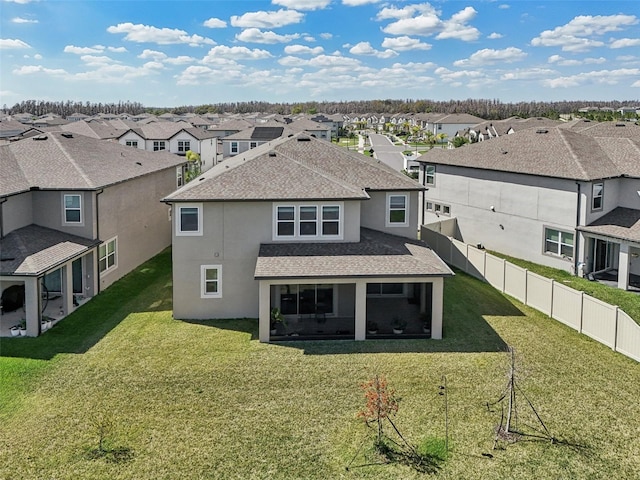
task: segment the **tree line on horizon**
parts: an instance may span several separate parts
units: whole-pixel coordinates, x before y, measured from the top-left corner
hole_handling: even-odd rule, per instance
[[[615,110],[624,107],[640,107],[640,101],[555,101],[503,102],[497,99],[474,99],[441,101],[408,99],[402,100],[386,99],[330,102],[326,101],[318,102],[314,101],[293,103],[272,103],[264,101],[231,102],[173,107],[146,107],[139,102],[130,101],[113,103],[69,101],[49,101],[27,100],[16,103],[13,107],[3,106],[3,113],[11,115],[26,113],[35,116],[40,116],[52,113],[65,118],[76,113],[92,116],[100,113],[117,114],[127,113],[134,115],[145,113],[159,115],[165,113],[179,114],[192,113],[200,115],[231,113],[258,113],[287,115],[300,113],[317,114],[367,114],[371,113],[394,114],[437,113],[451,114],[458,113],[466,113],[488,120],[497,120],[517,116],[524,118],[541,116],[558,119],[561,114],[572,114],[585,107],[607,107]]]

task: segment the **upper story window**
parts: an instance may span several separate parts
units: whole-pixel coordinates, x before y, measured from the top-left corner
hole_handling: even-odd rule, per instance
[[[83,221],[82,216],[82,196],[79,194],[65,194],[63,198],[64,212],[64,223],[69,224],[82,224]]]
[[[230,152],[233,153],[238,153],[239,149],[239,146],[238,142],[231,142],[230,147]]]
[[[183,167],[182,166],[178,166],[177,168],[176,166],[176,183],[178,188],[182,186],[184,183],[183,171]]]
[[[303,204],[301,205],[274,205],[274,239],[342,239],[342,204],[319,205]]]
[[[176,226],[176,236],[202,236],[202,204],[184,204],[182,205],[177,205]]]
[[[257,142],[252,142],[254,141],[250,142],[250,148],[252,149],[257,147]]]
[[[408,215],[408,195],[404,194],[387,193],[387,202],[386,225],[387,227],[402,226],[408,226],[409,222]]]
[[[435,185],[435,175],[436,169],[435,165],[425,165],[425,185],[431,185],[431,186]]]
[[[178,140],[178,152],[181,153],[185,153],[190,150],[190,141],[184,141],[180,140],[179,142]]]
[[[544,253],[560,256],[570,259],[573,259],[574,241],[574,234],[572,233],[550,228],[544,228],[545,240]]]
[[[138,141],[134,140],[126,140],[125,144],[128,146],[137,148],[138,146]]]
[[[601,181],[600,183],[594,183],[592,186],[592,210],[603,210],[603,201],[604,185]]]
[[[164,150],[166,149],[165,145],[165,141],[154,141],[153,144],[153,151],[159,151]]]

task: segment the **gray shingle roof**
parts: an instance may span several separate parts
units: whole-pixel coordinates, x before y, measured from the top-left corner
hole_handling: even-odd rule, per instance
[[[30,225],[11,232],[0,240],[0,275],[25,275],[30,276],[43,274],[48,270],[81,255],[101,242],[84,238],[36,225]]]
[[[447,150],[432,149],[417,159],[422,162],[525,174],[588,181],[619,176],[624,173],[612,159],[609,151],[605,150],[595,138],[558,127],[541,129],[526,129],[510,135],[505,135],[488,141],[465,145],[459,148]]]
[[[254,274],[256,279],[293,278],[372,277],[404,277],[451,276],[454,272],[424,243],[419,241],[362,228],[361,233],[361,241],[357,243],[307,243],[261,244]]]
[[[167,197],[165,201],[273,200],[360,199],[369,198],[364,190],[422,190],[422,186],[412,179],[374,159],[348,151],[343,148],[304,134],[299,134],[262,145],[217,165],[192,182]]]
[[[150,152],[123,146],[114,141],[98,140],[80,135],[61,132],[50,132],[43,135],[14,142],[8,145],[0,146],[0,169],[3,173],[0,177],[0,195],[6,195],[23,191],[24,187],[46,189],[97,189],[162,170],[175,167],[185,163],[185,158],[166,152]]]
[[[618,207],[610,212],[599,218],[587,226],[577,228],[577,230],[592,233],[623,240],[635,242],[640,244],[640,210]]]

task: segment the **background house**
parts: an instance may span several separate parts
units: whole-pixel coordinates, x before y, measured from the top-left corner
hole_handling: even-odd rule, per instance
[[[67,132],[50,132],[36,137],[25,139],[0,147],[0,163],[3,173],[0,177],[0,294],[12,286],[21,287],[25,301],[18,314],[26,318],[29,335],[38,335],[45,302],[55,297],[56,301],[49,304],[46,314],[59,320],[79,305],[169,245],[171,237],[169,211],[159,200],[176,188],[185,162],[183,158],[164,152],[157,153],[134,150],[111,141],[103,141]],[[0,333],[5,334],[15,318],[3,307]]]
[[[589,273],[610,277],[623,289],[636,288],[640,266],[640,127],[632,124],[600,123],[580,121],[557,127],[529,129],[451,150],[433,149],[418,159],[422,163],[421,181],[427,188],[423,201],[424,216],[423,222],[469,244],[480,244],[488,249],[569,271],[579,275]]]
[[[412,321],[413,334],[422,335],[420,313],[431,325],[433,338],[441,338],[443,279],[453,273],[427,246],[417,240],[418,193],[423,189],[417,182],[377,161],[304,134],[298,134],[277,139],[226,160],[165,199],[173,207],[173,238],[174,316],[184,319],[259,317],[260,341],[289,338],[293,335],[305,338],[339,338],[364,339],[366,322],[374,320],[387,327],[388,334],[393,315],[401,315]],[[286,329],[270,333],[270,310],[278,307],[288,320]]]

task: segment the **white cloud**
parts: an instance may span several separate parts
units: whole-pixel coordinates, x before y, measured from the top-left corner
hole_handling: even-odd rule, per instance
[[[280,9],[281,10],[266,12],[267,11],[248,12],[240,16],[231,16],[231,25],[235,27],[246,28],[276,28],[299,23],[303,20],[304,14],[294,10]]]
[[[568,23],[562,26],[557,27],[553,30],[547,30],[542,32],[539,36],[531,40],[531,46],[561,47],[562,51],[571,51],[576,52],[587,51],[593,48],[604,46],[602,41],[593,39],[592,37],[602,35],[609,32],[622,30],[622,27],[627,27],[638,23],[638,18],[632,15],[621,15],[599,16],[577,16]]]
[[[430,70],[436,67],[436,64],[432,62],[426,62],[420,63],[414,62],[410,62],[406,64],[394,63],[391,68],[401,68],[411,72],[422,71]]]
[[[503,38],[503,35],[496,32],[493,32],[486,37],[489,39],[498,39]]]
[[[467,59],[458,60],[453,63],[457,67],[468,66],[493,65],[497,63],[511,63],[523,60],[528,55],[520,49],[515,47],[509,47],[501,50],[489,49],[483,49],[475,52]]]
[[[34,19],[30,19],[18,17],[16,17],[11,20],[12,23],[21,24],[35,24],[39,23],[39,21]]]
[[[288,45],[284,47],[284,52],[289,55],[318,55],[324,52],[324,48],[320,46],[312,48],[307,46],[301,45]]]
[[[16,75],[29,75],[41,73],[57,76],[61,75],[65,75],[68,73],[62,69],[52,69],[46,68],[40,65],[33,65],[31,66],[23,66],[18,69],[13,70],[12,73]]]
[[[265,50],[257,49],[252,50],[246,47],[240,46],[229,47],[221,45],[211,48],[210,50],[203,60],[206,63],[209,59],[218,58],[237,60],[260,60],[270,58],[272,57],[271,53]]]
[[[163,52],[148,49],[144,49],[142,53],[138,55],[138,58],[145,59],[152,59],[156,61],[164,60],[165,59],[169,57]]]
[[[593,84],[616,85],[628,78],[634,79],[640,76],[640,68],[632,69],[600,70],[598,71],[584,72],[574,75],[547,79],[542,82],[543,86],[553,88],[561,88],[576,87],[588,84]]]
[[[236,39],[243,42],[252,43],[272,44],[281,43],[287,43],[300,38],[300,34],[280,35],[270,31],[262,31],[257,28],[248,28],[235,36]]]
[[[640,88],[640,80],[638,80],[631,84],[631,87],[636,87]]]
[[[623,39],[611,40],[609,47],[613,49],[640,46],[640,38],[633,39],[631,38],[621,38]]]
[[[331,0],[272,0],[273,5],[279,5],[290,9],[299,10],[314,10],[323,9],[327,7],[331,2]]]
[[[17,39],[0,39],[0,49],[20,49],[31,48],[31,46],[21,40]]]
[[[216,44],[213,40],[197,35],[188,35],[185,31],[177,29],[161,28],[139,24],[133,24],[128,22],[108,27],[107,32],[115,34],[122,33],[126,34],[124,38],[129,41],[140,43],[154,43],[162,45],[175,44],[187,44],[191,46],[198,46],[204,44]]]
[[[107,56],[83,55],[79,58],[87,65],[90,66],[94,66],[98,67],[111,64],[117,63],[119,62],[114,62],[114,60]]]
[[[342,0],[343,5],[348,6],[360,6],[368,4],[373,4],[378,3],[383,0]]]
[[[333,34],[332,33],[324,32],[325,33],[320,33],[319,37],[320,36],[323,39],[327,40],[333,38]]]
[[[36,54],[32,57],[37,60],[40,60],[44,57],[40,54]]]
[[[164,59],[163,63],[166,63],[174,65],[181,65],[195,62],[196,60],[195,58],[188,56],[181,55],[176,57]]]
[[[431,49],[432,45],[422,42],[418,39],[412,38],[408,36],[403,36],[399,37],[395,37],[393,38],[385,37],[381,45],[385,48],[389,48],[398,51],[423,50],[427,50]]]
[[[84,47],[80,47],[72,45],[65,46],[63,51],[66,53],[70,53],[80,55],[92,54],[97,53],[102,53],[106,49],[102,46]]]
[[[432,16],[437,17],[441,13],[429,4],[425,3],[426,4],[414,4],[406,6],[402,8],[398,8],[394,6],[386,7],[379,11],[376,17],[377,20],[398,19],[411,19],[414,15],[419,14],[423,16]]]
[[[437,35],[436,39],[457,39],[465,41],[477,40],[480,35],[479,29],[466,24],[476,16],[477,12],[473,7],[467,7],[456,13],[449,20],[440,20],[440,12],[436,10],[429,4],[410,5],[401,9],[390,7],[382,9],[376,17],[378,20],[397,19],[382,29],[383,32],[394,35],[419,35],[424,36]]]
[[[604,57],[592,58],[594,57],[589,57],[582,59],[566,59],[559,55],[553,55],[548,58],[548,63],[552,64],[556,64],[560,66],[575,66],[589,64],[598,64],[605,63],[606,59]]]
[[[32,1],[38,1],[36,0],[2,0],[9,3],[26,4],[30,3]]]
[[[380,51],[375,49],[371,46],[369,42],[360,42],[352,47],[349,51],[352,55],[374,56],[378,58],[389,58],[393,57],[398,56],[398,53],[392,50],[388,49],[384,51]]]
[[[124,47],[107,47],[107,51],[108,50],[115,53],[123,53],[127,52],[127,49]]]
[[[477,11],[472,7],[467,7],[453,15],[450,19],[443,22],[444,29],[435,37],[438,39],[457,39],[465,41],[472,41],[476,40],[480,37],[480,33],[477,28],[467,25],[468,22],[475,18]]]
[[[309,61],[309,65],[316,67],[334,67],[338,66],[351,67],[359,66],[361,64],[359,60],[346,57],[339,55],[333,54],[335,55],[320,55],[314,58]]]
[[[220,19],[211,17],[203,23],[203,26],[210,28],[224,28],[228,25],[227,24],[226,22]]]
[[[497,7],[500,9],[509,9],[510,7],[510,5],[506,4],[502,4]]]
[[[300,58],[295,56],[287,56],[279,59],[278,62],[281,65],[287,67],[300,67],[305,66],[309,64],[309,60]]]
[[[537,68],[526,68],[524,69],[518,69],[505,73],[500,76],[500,80],[527,80],[546,79],[551,75],[555,75],[559,72],[551,69]]]

